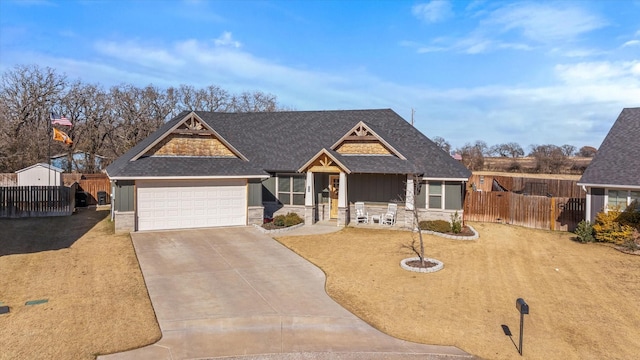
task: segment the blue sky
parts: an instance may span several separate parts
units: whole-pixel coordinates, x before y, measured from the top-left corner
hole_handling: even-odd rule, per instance
[[[199,87],[214,84],[233,92],[259,90],[275,94],[283,105],[299,110],[391,108],[410,121],[412,107],[416,126],[429,137],[442,136],[455,147],[480,139],[492,144],[516,141],[526,148],[531,144],[563,144],[599,146],[623,107],[640,107],[640,0],[578,1],[226,1],[52,1],[42,0],[20,1],[0,0],[0,72],[21,63],[52,67],[68,77],[109,87],[121,83],[166,87],[187,84]]]

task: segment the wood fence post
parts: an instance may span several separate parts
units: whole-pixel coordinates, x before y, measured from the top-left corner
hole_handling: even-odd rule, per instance
[[[551,197],[551,212],[550,227],[552,231],[555,231],[556,219],[556,199],[555,197]]]

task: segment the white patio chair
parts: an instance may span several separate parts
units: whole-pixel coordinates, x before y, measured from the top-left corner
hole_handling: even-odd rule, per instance
[[[368,215],[367,211],[366,211],[364,202],[356,202],[355,204],[356,218],[356,223],[368,223],[369,218]]]
[[[394,225],[396,221],[397,205],[398,204],[393,203],[389,203],[388,206],[387,212],[384,214],[382,219],[381,224],[386,225]]]

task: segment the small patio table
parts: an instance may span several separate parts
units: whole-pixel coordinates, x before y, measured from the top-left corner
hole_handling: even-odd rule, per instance
[[[371,218],[372,223],[376,223],[381,224],[381,215],[372,215]]]

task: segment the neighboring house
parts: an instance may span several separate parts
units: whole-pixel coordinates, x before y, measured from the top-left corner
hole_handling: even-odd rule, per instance
[[[597,213],[609,208],[618,207],[623,210],[634,200],[640,201],[640,108],[624,108],[605,138],[590,164],[577,184],[586,188],[586,220],[593,222]]]
[[[422,218],[439,218],[448,220],[454,211],[462,213],[465,184],[471,174],[468,170],[392,110],[308,111],[249,113],[183,112],[108,166],[106,171],[112,182],[113,214],[117,230],[146,230],[259,224],[277,214],[293,211],[301,215],[309,225],[321,220],[336,219],[339,226],[347,225],[355,215],[351,208],[356,201],[364,201],[370,214],[383,212],[389,202],[405,202],[398,213],[398,221],[404,221],[413,191],[413,173],[424,183],[416,199]]]
[[[71,154],[65,153],[55,155],[51,157],[51,164],[57,167],[65,170],[69,172],[77,172],[84,173],[91,167],[89,166],[91,157],[89,153],[77,150]],[[106,157],[95,154],[93,162],[93,170],[103,170]]]
[[[38,163],[26,168],[16,171],[17,179],[17,186],[63,186],[62,176],[63,170],[51,165],[42,163]]]

